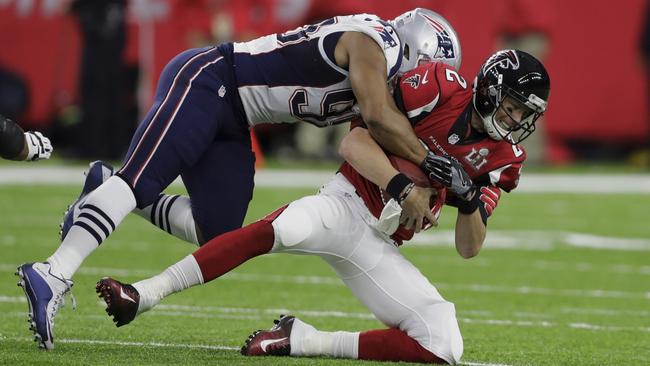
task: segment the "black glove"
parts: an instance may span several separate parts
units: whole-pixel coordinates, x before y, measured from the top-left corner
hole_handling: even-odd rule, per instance
[[[472,199],[476,190],[471,179],[462,166],[455,158],[448,155],[442,156],[435,155],[433,152],[429,151],[425,159],[420,165],[421,169],[428,175],[429,179],[439,182],[463,200],[468,201]]]

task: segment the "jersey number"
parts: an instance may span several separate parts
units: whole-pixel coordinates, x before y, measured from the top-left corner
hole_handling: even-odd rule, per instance
[[[320,113],[313,113],[304,111],[309,105],[308,95],[305,89],[297,89],[290,98],[289,102],[291,110],[291,114],[297,118],[315,125],[321,127],[348,121],[356,115],[351,109],[355,101],[354,92],[350,89],[346,89],[330,91],[325,94],[320,102]]]
[[[319,23],[311,25],[307,25],[288,32],[282,33],[278,33],[276,36],[278,43],[283,46],[299,43],[303,41],[308,40],[311,35],[319,30],[321,26],[330,25],[336,23],[336,18],[329,18]]]
[[[459,75],[456,71],[449,69],[445,69],[446,80],[451,82],[456,81],[457,81],[462,88],[465,89],[467,88],[467,83],[464,79],[464,78]]]

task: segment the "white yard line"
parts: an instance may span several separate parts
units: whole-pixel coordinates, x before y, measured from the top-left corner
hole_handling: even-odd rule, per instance
[[[56,343],[73,344],[106,345],[113,345],[131,347],[171,348],[194,349],[218,350],[235,351],[239,351],[241,347],[236,347],[221,345],[190,344],[176,343],[146,342],[121,341],[113,340],[75,339],[57,338]],[[502,364],[486,363],[471,361],[464,361],[459,364],[461,365],[474,366],[512,366],[510,365]],[[24,342],[33,342],[32,338],[22,337],[5,337],[0,334],[0,339]]]
[[[169,304],[160,304],[146,315],[148,316],[201,318],[205,319],[268,320],[269,325],[271,319],[282,314],[290,314],[320,318],[341,318],[371,320],[375,320],[374,316],[369,313],[336,311],[328,311],[297,309],[269,308],[247,308],[204,306],[193,306]],[[474,318],[459,316],[457,320],[461,323],[497,326],[530,327],[537,328],[566,327],[573,329],[596,331],[616,332],[620,331],[650,333],[650,327],[632,326],[623,326],[604,324],[595,324],[579,322],[562,323],[555,321],[532,319],[502,319]],[[26,302],[24,297],[0,295],[0,303],[22,303]],[[66,317],[79,317],[97,319],[98,315],[92,315],[67,313],[59,316]],[[21,317],[27,313],[7,312],[6,315]],[[98,306],[103,307],[104,302],[97,302]],[[107,318],[107,316],[101,316],[100,318]],[[458,311],[462,315],[464,311]]]
[[[571,314],[580,314],[584,315],[587,314],[603,316],[610,316],[643,317],[650,317],[650,311],[636,310],[607,309],[597,308],[587,308],[569,307],[561,308],[561,312]]]
[[[650,194],[650,174],[555,174],[523,173],[517,192],[546,193],[552,192],[559,193],[606,193],[610,194],[633,193]],[[45,184],[82,185],[84,168],[80,167],[54,166],[36,166],[32,164],[26,164],[22,166],[0,167],[0,185],[7,184]],[[259,187],[304,188],[316,188],[330,180],[334,173],[326,171],[279,170],[263,169],[256,172],[255,184]],[[180,184],[180,179],[173,184]]]
[[[515,287],[496,285],[454,283],[454,284],[435,282],[435,286],[440,289],[487,293],[502,293],[530,295],[580,297],[586,298],[646,299],[650,299],[650,292],[641,292],[595,289],[560,289],[524,286]],[[247,282],[266,282],[290,284],[327,285],[343,286],[342,282],[336,277],[316,276],[298,276],[263,274],[248,274],[231,272],[218,279]],[[106,275],[136,277],[144,276],[149,277],[160,273],[152,270],[133,270],[114,268],[81,267],[78,272],[81,275],[104,276]],[[0,264],[0,272],[15,272],[17,264]]]
[[[145,342],[124,341],[112,340],[73,339],[59,338],[55,340],[58,343],[81,344],[102,345],[113,345],[135,347],[173,348],[199,349],[216,350],[239,350],[241,347],[236,347],[221,345],[188,344],[178,343]],[[24,337],[20,338],[12,338],[6,337],[5,340],[10,339],[14,341],[20,341],[33,342],[33,339]]]
[[[494,249],[528,250],[537,251],[549,251],[562,246],[567,246],[581,248],[614,250],[621,251],[650,251],[650,238],[631,238],[609,237],[567,231],[497,230],[488,230],[485,241],[484,247]],[[455,243],[455,234],[453,230],[437,230],[417,234],[405,245],[432,246],[444,246],[453,247]]]
[[[603,236],[566,231],[507,230],[488,230],[484,246],[489,249],[508,250],[543,251],[549,251],[564,247],[611,250],[617,251],[646,252],[650,251],[650,238],[630,238]],[[405,248],[416,246],[433,247],[455,247],[455,234],[453,230],[436,230],[417,234],[409,242],[405,244]],[[0,247],[4,246],[13,247],[17,245],[19,238],[9,233],[0,233]],[[622,264],[618,271],[622,273],[630,271],[630,267]],[[650,266],[645,266],[639,271],[650,276]],[[475,262],[481,258],[476,258]]]

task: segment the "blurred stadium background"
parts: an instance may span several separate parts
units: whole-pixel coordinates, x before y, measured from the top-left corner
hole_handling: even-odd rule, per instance
[[[368,12],[388,19],[414,7],[431,8],[446,17],[459,33],[463,50],[462,74],[472,77],[483,60],[496,49],[516,46],[543,59],[552,78],[550,108],[537,136],[527,144],[533,163],[565,164],[577,161],[624,161],[648,166],[650,138],[648,79],[649,55],[648,36],[643,37],[648,5],[646,0],[630,0],[614,4],[604,0],[502,0],[498,1],[452,0],[363,1],[357,0],[123,0],[2,0],[0,4],[0,60],[3,112],[12,115],[25,127],[43,130],[53,136],[59,156],[120,159],[141,114],[147,110],[160,71],[171,58],[184,49],[233,40],[247,40],[261,35],[288,30],[335,15]],[[265,154],[278,157],[332,158],[335,154],[324,139],[337,139],[330,130],[314,132],[309,126],[260,127],[256,132]]]
[[[365,12],[389,18],[415,7],[427,7],[445,16],[458,31],[463,49],[462,75],[473,77],[484,58],[498,48],[513,47],[529,51],[544,60],[552,80],[550,108],[537,133],[524,142],[530,154],[519,191],[504,198],[492,220],[485,248],[478,258],[466,262],[457,257],[450,243],[454,212],[446,211],[438,231],[418,238],[420,245],[404,246],[404,252],[457,307],[466,346],[466,365],[650,365],[650,34],[650,1],[560,0],[437,0],[433,1],[289,0],[0,0],[0,113],[11,116],[26,129],[42,130],[56,147],[52,161],[33,164],[0,161],[0,364],[56,363],[61,364],[131,363],[136,364],[287,364],[285,360],[251,360],[240,358],[235,351],[251,330],[268,326],[278,310],[291,311],[325,329],[367,329],[380,326],[338,281],[333,273],[317,259],[274,256],[257,259],[238,269],[227,279],[173,298],[132,327],[116,330],[95,300],[92,286],[100,276],[113,275],[132,281],[155,273],[193,250],[133,217],[83,266],[76,278],[75,292],[81,307],[75,313],[65,308],[57,318],[57,351],[37,354],[24,321],[26,304],[11,275],[19,263],[46,257],[57,245],[56,227],[65,208],[78,194],[87,162],[100,158],[119,163],[142,113],[147,110],[158,75],[170,58],[187,48],[280,32],[336,15]],[[336,143],[347,128],[318,130],[306,124],[266,126],[254,129],[260,163],[256,190],[247,223],[294,198],[313,192],[337,168]],[[297,360],[291,364],[333,364],[333,360]]]

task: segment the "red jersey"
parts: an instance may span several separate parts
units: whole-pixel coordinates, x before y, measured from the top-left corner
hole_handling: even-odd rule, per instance
[[[411,123],[418,138],[427,145],[430,150],[439,155],[447,154],[456,158],[478,187],[492,185],[509,192],[517,186],[522,164],[526,157],[524,149],[518,145],[512,145],[506,141],[496,141],[472,128],[470,124],[473,108],[471,86],[450,66],[440,63],[428,63],[406,73],[396,81],[394,96],[397,105],[404,112]],[[379,217],[384,205],[382,201],[379,187],[363,177],[345,161],[339,171],[352,183],[370,211],[375,217]],[[396,241],[409,240],[414,232],[400,227],[393,237]],[[448,203],[455,199],[452,194],[448,194]]]

